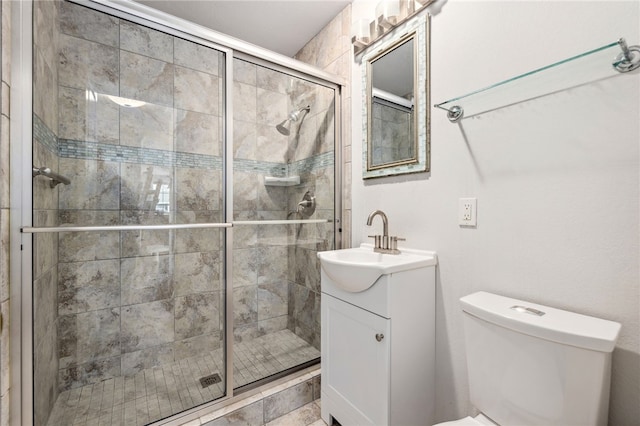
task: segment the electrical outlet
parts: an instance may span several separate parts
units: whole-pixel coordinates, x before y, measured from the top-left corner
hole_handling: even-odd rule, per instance
[[[467,226],[472,227],[477,226],[477,198],[460,198],[459,201],[458,219],[460,226]]]

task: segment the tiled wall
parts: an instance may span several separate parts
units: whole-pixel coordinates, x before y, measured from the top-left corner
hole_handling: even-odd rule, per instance
[[[9,154],[10,150],[9,119],[10,115],[9,106],[9,101],[11,82],[10,64],[11,46],[11,32],[10,19],[12,2],[4,1],[0,3],[0,31],[1,35],[0,46],[0,55],[1,59],[0,78],[1,82],[0,91],[0,229],[0,312],[2,318],[2,326],[0,330],[0,425],[11,425],[9,406],[10,379],[9,350],[10,346],[9,333],[9,309],[10,293],[9,280],[10,275],[9,266],[10,246],[9,239],[10,203]]]
[[[353,55],[350,39],[351,29],[351,14],[352,6],[348,5],[328,24],[295,55],[295,59],[308,63],[329,72],[343,77],[347,83],[343,88],[342,95],[342,139],[343,143],[342,170],[342,248],[351,247],[351,183],[352,169],[351,155],[352,149],[351,142],[351,88],[350,84]]]
[[[320,344],[320,286],[319,265],[316,252],[334,248],[324,242],[331,242],[329,226],[323,224],[312,230],[310,225],[304,225],[302,235],[312,235],[319,238],[315,243],[312,238],[290,249],[290,259],[295,259],[295,264],[290,270],[290,300],[293,304],[290,308],[290,328],[318,348]],[[348,82],[351,74],[352,51],[349,40],[351,21],[351,5],[348,5],[324,28],[295,55],[295,59],[305,62],[329,72],[344,77]],[[342,90],[342,125],[341,132],[343,151],[342,164],[335,167],[342,167],[342,235],[335,238],[342,238],[342,248],[351,247],[351,132],[350,128],[351,92],[348,83]],[[333,170],[323,175],[316,176],[316,183],[321,182],[327,187],[333,184]],[[328,210],[319,214],[331,217]]]
[[[306,192],[311,191],[316,197],[317,208],[311,219],[333,217],[333,91],[291,76],[243,61],[234,60],[234,220],[302,219],[294,211]],[[247,339],[287,327],[314,345],[319,345],[317,297],[310,289],[319,289],[319,277],[316,257],[317,245],[324,247],[330,246],[333,238],[331,226],[269,225],[265,226],[238,226],[234,228],[234,333],[236,339]],[[274,127],[293,111],[308,105],[311,109],[299,121],[292,124],[290,136],[281,135]],[[284,176],[300,175],[300,184],[292,187],[264,186],[265,176]],[[266,162],[272,164],[270,171],[256,166]],[[247,167],[254,161],[258,163],[252,167]]]
[[[33,298],[34,320],[34,388],[39,390],[39,397],[34,399],[34,424],[39,425],[45,424],[59,392],[58,385],[59,358],[56,350],[58,342],[57,302],[58,292],[58,240],[56,234],[33,234]],[[57,56],[59,36],[58,24],[59,2],[34,1],[34,33],[33,120],[34,124],[33,141],[33,164],[37,167],[48,167],[55,171],[60,167],[57,149],[58,114],[57,99],[58,89]],[[58,209],[59,188],[51,188],[48,179],[41,177],[33,179],[33,226],[55,226],[59,224]]]
[[[276,131],[273,123],[287,116],[289,104],[288,90],[290,77],[251,63],[234,59],[234,116],[233,167],[234,191],[233,198],[234,220],[265,220],[286,218],[286,188],[264,186],[264,176],[286,176],[287,138]],[[287,303],[286,273],[288,265],[286,253],[287,230],[284,225],[269,226],[241,226],[234,228],[233,261],[234,339],[241,341],[286,328]],[[264,169],[261,165],[270,164],[270,169]]]
[[[289,303],[288,328],[320,350],[320,267],[317,251],[334,249],[334,223],[294,225],[289,227],[292,242],[288,250],[289,266],[288,270],[289,290]],[[306,82],[299,81],[294,90],[294,106],[310,105],[312,109],[309,114],[299,126],[297,134],[289,136],[293,158],[297,160],[314,156],[318,158],[325,156],[332,160],[335,147],[335,98],[333,90]],[[334,219],[334,162],[327,166],[308,171],[300,169],[301,185],[288,189],[288,211],[294,211],[307,190],[315,195],[316,209],[310,219]]]
[[[59,225],[152,224],[218,222],[222,220],[221,125],[222,84],[219,71],[224,64],[217,51],[69,3],[62,3],[60,10],[60,41],[58,89],[59,120],[58,131],[59,172],[71,180],[71,186],[59,186]],[[220,347],[222,322],[221,263],[221,230],[198,230],[59,233],[58,294],[57,298],[58,324],[59,390],[123,375]],[[113,97],[144,101],[145,105],[135,108],[117,105]]]

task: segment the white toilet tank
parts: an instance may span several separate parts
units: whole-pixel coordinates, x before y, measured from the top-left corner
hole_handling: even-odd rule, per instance
[[[464,315],[465,339],[471,402],[476,408],[499,425],[607,425],[610,381],[611,357],[620,328],[618,323],[565,311],[484,292],[479,292],[460,298]]]

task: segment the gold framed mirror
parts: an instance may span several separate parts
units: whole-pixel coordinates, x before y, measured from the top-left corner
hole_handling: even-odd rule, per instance
[[[430,168],[429,113],[429,48],[429,16],[425,15],[411,20],[395,30],[388,39],[363,57],[363,80],[365,84],[363,95],[363,119],[366,124],[366,130],[363,134],[363,179],[410,173],[428,172]]]

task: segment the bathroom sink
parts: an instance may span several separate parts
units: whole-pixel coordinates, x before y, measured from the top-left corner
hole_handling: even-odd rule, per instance
[[[364,291],[373,285],[380,276],[437,264],[437,259],[435,253],[425,251],[406,249],[401,249],[401,254],[389,254],[377,253],[373,251],[373,245],[363,243],[360,247],[340,250],[327,251],[318,253],[322,269],[333,282],[343,290],[354,293]]]

